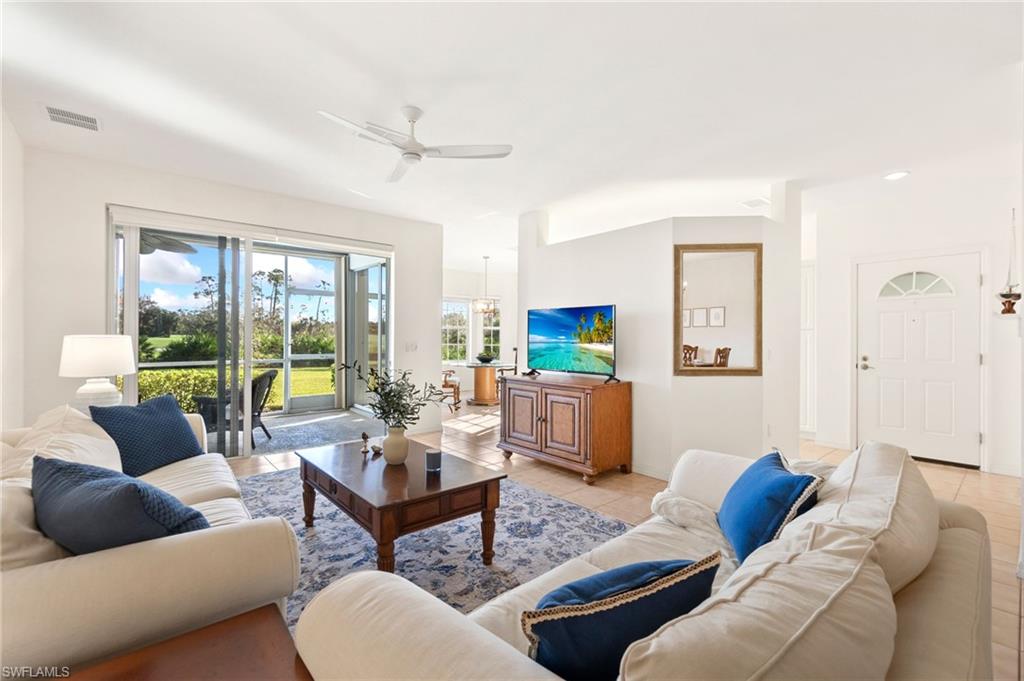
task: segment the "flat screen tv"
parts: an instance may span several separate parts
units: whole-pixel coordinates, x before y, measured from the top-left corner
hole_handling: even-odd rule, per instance
[[[615,376],[615,305],[610,305],[590,306],[528,310],[528,369],[541,371],[557,371]]]

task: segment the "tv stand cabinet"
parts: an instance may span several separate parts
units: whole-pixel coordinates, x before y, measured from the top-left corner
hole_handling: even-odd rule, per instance
[[[603,379],[559,374],[543,374],[536,376],[509,376],[501,379],[501,432],[498,446],[507,458],[516,453],[581,473],[586,484],[592,484],[599,473],[616,468],[625,473],[631,472],[632,454],[632,411],[630,382],[605,383]]]

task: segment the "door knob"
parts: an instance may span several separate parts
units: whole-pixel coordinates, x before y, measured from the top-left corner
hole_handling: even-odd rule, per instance
[[[866,362],[864,362],[860,364],[860,369],[863,370],[867,370],[875,368],[871,366]]]
[[[866,355],[862,355],[861,359],[866,362],[870,358]]]

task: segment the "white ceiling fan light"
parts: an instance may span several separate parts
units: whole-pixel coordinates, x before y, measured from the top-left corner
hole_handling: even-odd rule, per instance
[[[360,138],[400,149],[401,155],[397,164],[388,178],[386,182],[397,182],[404,176],[410,166],[420,163],[424,157],[441,158],[474,159],[504,158],[512,152],[512,145],[465,145],[425,146],[415,138],[415,124],[423,115],[422,109],[414,106],[403,106],[401,110],[410,126],[408,134],[397,131],[371,122],[361,125],[330,112],[322,110],[316,112],[329,120],[349,129]]]

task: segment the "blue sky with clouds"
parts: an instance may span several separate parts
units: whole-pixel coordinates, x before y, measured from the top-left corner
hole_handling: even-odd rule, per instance
[[[614,315],[614,306],[605,305],[603,306],[594,306],[559,308],[543,310],[530,310],[528,314],[528,325],[529,341],[534,342],[549,342],[562,340],[571,341],[574,333],[582,315],[586,315],[588,327],[592,320],[594,312],[602,311],[608,319],[612,319]]]
[[[202,276],[218,276],[218,253],[215,247],[192,243],[197,253],[187,254],[158,251],[140,256],[140,296],[148,296],[161,307],[172,310],[190,310],[201,309],[207,304],[207,300],[197,299],[193,295]],[[328,282],[327,289],[332,291],[334,279],[334,262],[330,260],[290,256],[288,267],[292,286],[300,288],[321,288],[323,280]],[[284,269],[284,254],[253,253],[253,272],[268,271],[277,268]],[[294,313],[303,314],[300,308],[304,305],[310,310],[315,307],[317,296],[304,296],[294,295],[292,300]],[[320,310],[329,314],[324,321],[333,321],[333,305],[322,305]],[[265,292],[269,297],[270,287],[264,286]]]

